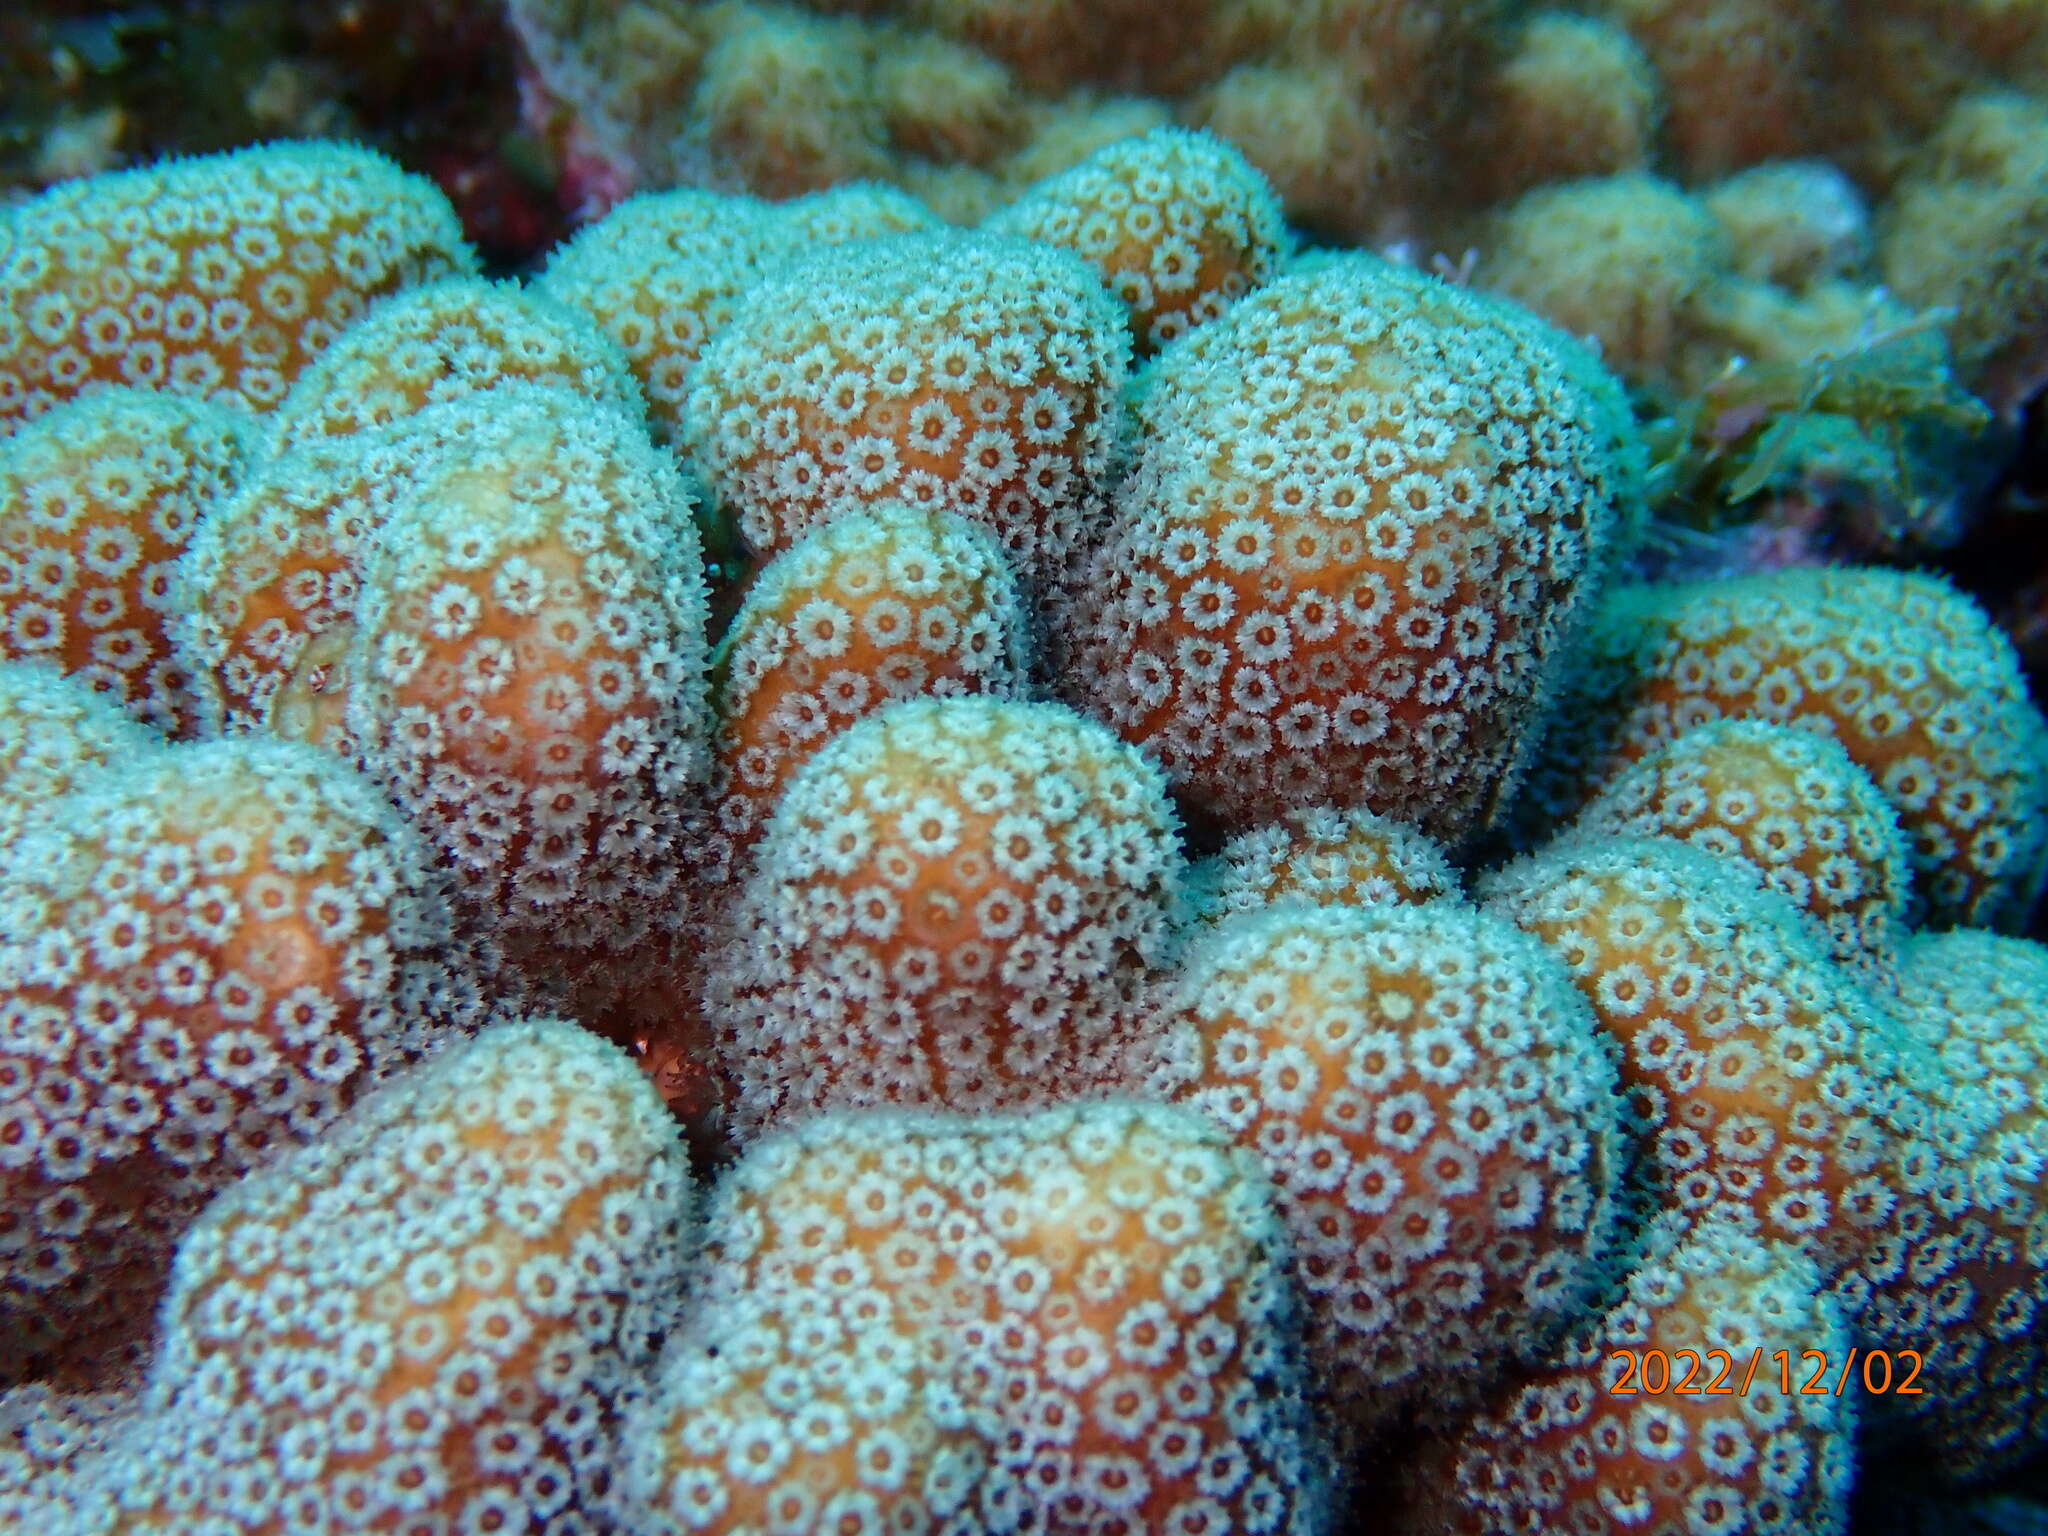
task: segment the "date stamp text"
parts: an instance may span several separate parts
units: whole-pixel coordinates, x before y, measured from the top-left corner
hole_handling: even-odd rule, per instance
[[[1922,1395],[1925,1389],[1916,1384],[1924,1363],[1920,1352],[1850,1349],[1839,1361],[1825,1351],[1756,1350],[1743,1359],[1726,1350],[1613,1349],[1606,1358],[1614,1369],[1606,1388],[1613,1395],[1735,1396],[1759,1389],[1787,1394],[1841,1396],[1855,1382],[1872,1395]]]

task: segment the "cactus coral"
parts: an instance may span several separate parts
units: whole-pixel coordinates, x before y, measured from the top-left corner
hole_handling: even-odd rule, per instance
[[[1180,871],[1174,814],[1156,770],[1103,729],[1057,706],[965,698],[899,703],[861,721],[819,750],[788,780],[706,993],[738,1090],[737,1116],[743,1128],[828,1106],[888,1103],[967,1109],[1041,1104],[1118,1084],[1141,1013],[1139,989],[1162,959]]]
[[[1287,208],[1311,228],[1355,234],[1379,229],[1385,218],[1380,205],[1389,200],[1401,168],[1399,126],[1360,94],[1356,77],[1338,60],[1323,59],[1294,63],[1254,62],[1237,65],[1207,89],[1193,102],[1193,118],[1201,127],[1240,147],[1250,162],[1272,182]]]
[[[1096,1105],[977,1119],[893,1113],[830,1117],[756,1144],[721,1185],[710,1217],[698,1312],[665,1352],[653,1397],[632,1419],[626,1490],[648,1533],[918,1530],[962,1536],[1001,1530],[1309,1534],[1326,1528],[1324,1481],[1304,1415],[1288,1288],[1276,1257],[1284,1240],[1257,1167],[1194,1117],[1159,1107]]]
[[[1010,72],[979,51],[935,34],[901,34],[875,61],[873,86],[887,138],[893,147],[925,161],[966,167],[987,165],[1018,144],[1027,124],[1024,96]]]
[[[1611,1230],[1620,1157],[1621,1102],[1608,1046],[1561,964],[1503,920],[1450,901],[1372,909],[1284,907],[1229,918],[1187,958],[1170,994],[1175,1021],[1163,1046],[1162,1080],[1264,1159],[1278,1187],[1308,1308],[1311,1357],[1329,1391],[1359,1423],[1382,1424],[1426,1396],[1439,1408],[1512,1358],[1530,1359],[1583,1305]]]
[[[774,250],[783,256],[798,255],[818,245],[838,245],[940,227],[944,223],[914,195],[885,183],[852,180],[774,204],[767,232]]]
[[[0,1380],[49,1375],[84,1384],[119,1385],[148,1347],[150,1319],[178,1236],[208,1198],[280,1146],[312,1139],[366,1087],[476,1019],[480,1005],[432,858],[411,828],[333,757],[293,743],[237,739],[153,751],[81,782],[73,799],[22,838],[0,890],[0,1317],[14,1338]]]
[[[447,202],[430,184],[402,173],[382,156],[350,146],[314,143],[267,146],[68,182],[8,214],[0,246],[0,424],[9,427],[101,382],[156,387],[262,410],[277,405],[300,370],[378,297],[423,279],[471,270],[475,264]]]
[[[1725,1215],[1766,1239],[1813,1253],[1829,1275],[1856,1262],[1897,1205],[1883,1173],[1897,1046],[1870,998],[1828,960],[1785,897],[1762,889],[1748,873],[1676,840],[1618,838],[1568,843],[1495,873],[1482,888],[1492,906],[1561,952],[1603,1027],[1620,1044],[1621,1077],[1645,1128],[1653,1196],[1698,1222]]]
[[[983,222],[983,227],[1059,245],[1088,262],[1127,308],[1138,352],[1147,354],[1224,311],[1228,305],[1272,276],[1288,248],[1281,208],[1263,178],[1234,149],[1212,137],[1178,130],[1158,130],[1107,146],[1065,173],[1045,180]]]
[[[1890,802],[1834,739],[1780,725],[1734,718],[1698,726],[1641,759],[1609,781],[1572,823],[1571,834],[1591,836],[1668,836],[1745,865],[1806,913],[1835,960],[1865,969],[1873,981],[1887,979],[1903,929],[1909,876],[1906,850]]]
[[[1147,377],[1139,410],[1148,435],[1090,579],[1066,607],[1072,677],[1086,679],[1084,704],[1159,759],[1191,803],[1235,829],[1305,804],[1363,805],[1454,841],[1485,822],[1512,780],[1555,656],[1570,634],[1636,488],[1619,390],[1581,348],[1522,313],[1367,256],[1314,263],[1269,285],[1165,355]]]
[[[1108,470],[1129,341],[1112,299],[1078,258],[1013,236],[931,231],[829,249],[781,269],[747,293],[731,324],[704,353],[689,404],[689,444],[714,493],[734,510],[747,543],[757,554],[780,550],[839,506],[893,499],[962,512],[993,527],[1023,571],[1046,578],[1062,573]]]
[[[657,435],[666,441],[679,440],[692,367],[707,344],[730,321],[740,295],[758,277],[759,257],[772,217],[766,204],[747,198],[687,189],[634,197],[590,225],[551,255],[534,288],[540,295],[586,314],[620,346],[643,390]]]
[[[1506,7],[1466,0],[1420,5],[1348,0],[1289,6],[1266,0],[1191,0],[1162,7],[1147,0],[869,0],[802,9],[752,0],[615,8],[557,0],[512,0],[510,10],[547,84],[566,98],[617,173],[658,185],[721,185],[782,198],[853,176],[882,178],[920,191],[965,221],[1116,138],[1178,121],[1219,131],[1277,184],[1292,216],[1349,239],[1400,228],[1413,209],[1443,200],[1431,174],[1496,81],[1486,65],[1500,46]]]
[[[183,1240],[164,1312],[165,1347],[135,1408],[62,1482],[77,1536],[206,1529],[267,1536],[345,1528],[568,1531],[597,1507],[609,1480],[613,1416],[662,1328],[683,1255],[680,1228],[688,1180],[657,1098],[622,1056],[571,1025],[548,1021],[499,1025],[368,1099],[317,1145],[299,1149],[226,1193]]]
[[[340,688],[360,594],[362,560],[395,505],[431,458],[475,415],[476,407],[451,403],[373,430],[320,438],[259,460],[244,476],[236,492],[201,523],[180,566],[188,639],[196,661],[211,672],[228,729],[267,728],[279,718],[297,738],[339,742],[346,695]]]
[[[1791,157],[1808,150],[1817,135],[1820,104],[1817,87],[1832,41],[1833,9],[1822,0],[1605,0],[1603,6],[1640,42],[1664,85],[1667,103],[1665,133],[1678,167],[1689,179],[1719,176],[1765,160]],[[1745,103],[1740,112],[1726,109],[1731,98]]]
[[[1190,31],[1199,36],[1215,6],[1204,2],[1162,8],[1144,0],[1114,0],[1096,8],[1071,0],[911,0],[942,32],[970,43],[1013,69],[1025,83],[1043,88],[1084,80],[1138,79],[1178,66],[1200,46],[1190,46]]]
[[[723,32],[705,53],[695,96],[694,149],[701,158],[719,165],[726,175],[770,197],[782,198],[848,180],[881,175],[888,167],[860,29],[851,22],[785,8]]]
[[[2038,949],[1986,936],[1911,937],[1908,923],[2019,923],[2048,865],[2048,733],[1982,616],[1929,579],[1839,571],[1621,594],[1579,635],[1607,571],[1934,548],[1997,442],[1946,364],[1951,323],[1980,385],[2027,382],[2032,326],[1930,260],[1919,312],[1864,286],[1952,211],[2021,245],[2036,102],[1982,92],[2038,68],[2041,27],[2008,1],[1885,0],[1864,61],[1809,0],[1607,0],[1586,16],[1473,0],[1195,0],[1165,7],[942,0],[514,0],[610,50],[610,122],[551,98],[560,57],[520,74],[528,129],[503,149],[595,219],[530,281],[482,282],[434,196],[371,157],[283,147],[83,184],[0,212],[0,542],[0,608],[48,576],[47,508],[186,474],[178,453],[42,443],[99,414],[216,424],[235,451],[138,570],[162,655],[203,667],[178,714],[161,677],[98,699],[59,662],[0,670],[0,1523],[66,1536],[742,1532],[1321,1533],[1341,1492],[1375,1529],[1840,1529],[1846,1408],[1615,1388],[1612,1351],[1860,1345],[1939,1356],[1945,1403],[1903,1404],[1953,1477],[2006,1468],[2041,1439]],[[1312,227],[1388,250],[1288,253],[1280,206]],[[1759,87],[1746,121],[1705,120],[1713,70]],[[1844,111],[1798,74],[1809,65],[1882,87]],[[700,1250],[684,1149],[719,1183]],[[1609,350],[1584,346],[1472,280],[1519,291]],[[1500,834],[1537,853],[1459,891]],[[1731,501],[1808,540],[1720,532]],[[702,187],[628,199],[633,161]],[[580,1021],[486,1025],[541,1003]],[[1753,36],[1695,35],[1766,7]],[[1834,161],[1749,161],[1780,143]],[[1959,99],[1936,154],[1913,145]]]
[[[753,864],[752,854],[791,776],[835,734],[892,703],[919,697],[1019,697],[1031,630],[1007,563],[988,531],[950,512],[886,502],[845,512],[806,534],[758,572],[713,660],[714,726],[708,815],[693,820],[684,847],[693,901],[711,917],[730,904]],[[712,1084],[702,1077],[710,1046],[697,1009],[651,998],[638,1030],[673,1106],[695,1124],[710,1125]],[[687,943],[678,952],[680,989],[692,1001],[701,993],[703,953]]]
[[[1141,97],[1121,96],[1106,97],[1087,93],[1056,104],[1042,105],[1032,114],[1032,137],[1005,161],[1003,166],[1013,194],[1060,174],[1123,139],[1140,136],[1169,126],[1173,118],[1161,104]]]
[[[178,737],[204,734],[220,713],[208,679],[182,642],[177,567],[200,522],[229,494],[242,474],[254,431],[246,415],[232,408],[121,386],[65,403],[0,441],[0,656],[51,662],[111,696],[138,718]]]
[[[120,1392],[88,1393],[58,1391],[39,1383],[0,1391],[0,1518],[14,1528],[55,1528],[67,1516],[66,1499],[57,1487],[82,1456],[105,1445],[106,1431],[129,1405],[129,1395]]]
[[[1729,716],[1781,723],[1833,737],[1887,795],[1908,840],[1916,909],[1937,924],[1996,922],[2032,903],[2048,856],[2048,730],[2025,695],[2010,645],[1966,598],[1937,578],[1876,570],[1792,570],[1723,581],[1622,589],[1607,599],[1591,626],[1584,664],[1558,711],[1554,753],[1532,783],[1531,804],[1553,812],[1570,808],[1592,786],[1693,726]]]
[[[1801,289],[1821,280],[1856,277],[1869,268],[1873,255],[1869,210],[1854,184],[1828,161],[1771,161],[1725,179],[1707,191],[1704,201],[1725,235],[1733,268],[1739,275]]]

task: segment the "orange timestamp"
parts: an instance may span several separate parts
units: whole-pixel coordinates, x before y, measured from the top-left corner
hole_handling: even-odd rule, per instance
[[[1849,1349],[1838,1365],[1829,1352],[1817,1350],[1766,1352],[1759,1348],[1751,1350],[1737,1380],[1737,1357],[1727,1350],[1611,1350],[1606,1359],[1619,1367],[1606,1389],[1613,1395],[1665,1395],[1704,1396],[1747,1395],[1763,1372],[1765,1391],[1775,1387],[1782,1395],[1842,1395],[1855,1380],[1871,1395],[1922,1395],[1926,1389],[1916,1384],[1924,1363],[1920,1352]]]

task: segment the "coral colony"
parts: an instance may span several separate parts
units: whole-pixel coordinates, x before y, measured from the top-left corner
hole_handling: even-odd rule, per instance
[[[671,1536],[1343,1536],[1833,1536],[1878,1458],[1911,1458],[1928,1486],[1995,1487],[2048,1445],[2048,949],[2023,936],[2048,871],[2048,733],[2006,632],[1956,584],[1910,566],[1985,433],[2039,375],[2048,290],[2048,105],[2011,83],[2048,58],[2048,18],[2023,5],[1891,6],[1852,47],[1797,4],[1644,0],[1500,23],[1475,5],[874,4],[785,15],[747,4],[512,8],[534,79],[627,195],[522,274],[489,276],[444,193],[375,150],[289,141],[68,178],[0,210],[0,1529],[46,1536]],[[1476,258],[1385,253],[1455,163]],[[1809,89],[1837,69],[1852,108]]]

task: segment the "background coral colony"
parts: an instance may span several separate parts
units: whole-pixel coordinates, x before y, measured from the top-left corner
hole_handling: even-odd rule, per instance
[[[2048,1531],[2048,735],[2048,0],[626,0],[169,0],[149,7],[32,0],[0,15],[0,1529],[53,1536],[742,1534],[2003,1536]]]

